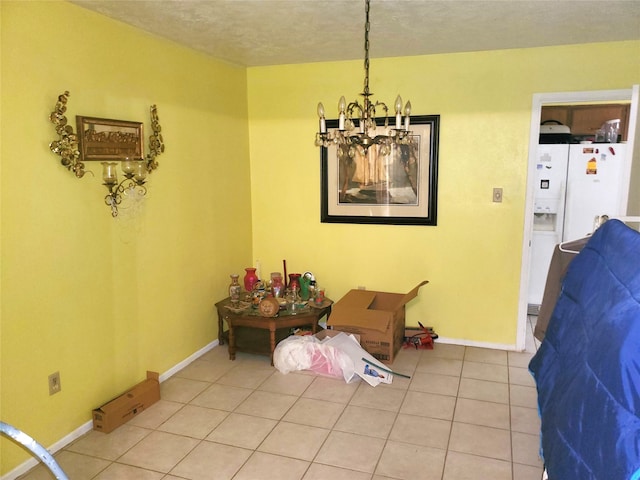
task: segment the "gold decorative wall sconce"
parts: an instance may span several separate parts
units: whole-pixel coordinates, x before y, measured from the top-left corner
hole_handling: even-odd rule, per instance
[[[114,218],[118,215],[118,207],[126,196],[145,196],[147,191],[145,185],[147,175],[158,167],[157,156],[164,152],[164,145],[156,105],[151,105],[150,110],[152,134],[149,138],[149,153],[143,154],[143,123],[80,116],[76,116],[78,133],[75,134],[65,115],[69,92],[61,94],[50,117],[59,138],[50,143],[50,150],[61,156],[61,164],[74,174],[77,178],[81,178],[86,174],[84,161],[101,161],[103,168],[103,183],[109,192],[105,197],[105,203],[111,207],[111,213]],[[118,182],[117,166],[119,162],[124,178]]]

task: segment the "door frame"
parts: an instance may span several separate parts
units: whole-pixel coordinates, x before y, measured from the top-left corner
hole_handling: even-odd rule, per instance
[[[525,200],[524,229],[522,248],[521,270],[516,345],[516,350],[523,351],[526,347],[526,330],[528,322],[528,293],[530,270],[531,246],[533,227],[533,212],[536,152],[539,141],[541,110],[544,105],[581,103],[630,102],[630,109],[626,155],[627,163],[626,177],[630,179],[638,115],[638,105],[640,93],[640,88],[637,84],[630,89],[591,91],[569,92],[539,93],[533,95],[532,104],[527,176],[527,184]],[[622,206],[626,211],[629,194],[629,182],[627,182],[622,197],[624,201]]]

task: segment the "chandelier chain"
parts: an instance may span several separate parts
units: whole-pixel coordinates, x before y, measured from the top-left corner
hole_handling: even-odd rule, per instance
[[[365,70],[364,93],[366,99],[369,92],[369,38],[370,24],[369,15],[370,5],[369,0],[366,0],[365,10],[366,14],[365,29],[365,43],[364,41],[365,53],[364,66]]]

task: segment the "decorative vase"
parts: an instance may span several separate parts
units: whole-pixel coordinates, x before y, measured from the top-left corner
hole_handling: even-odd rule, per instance
[[[309,300],[310,294],[311,279],[305,275],[300,278],[299,283],[300,281],[300,296],[303,301],[305,301]]]
[[[231,302],[232,306],[237,307],[240,301],[241,287],[239,283],[239,275],[237,274],[230,275],[232,281],[229,287],[229,295]]]
[[[294,288],[298,290],[299,292],[300,288],[300,280],[301,274],[297,273],[290,273],[289,276],[289,281],[288,288],[292,289]]]
[[[282,277],[279,272],[271,272],[271,287],[272,295],[277,298],[283,297],[285,292],[284,291],[284,286]]]
[[[245,268],[246,274],[244,277],[244,285],[247,292],[251,292],[252,291],[254,286],[258,281],[259,280],[255,272],[256,272],[256,268]]]

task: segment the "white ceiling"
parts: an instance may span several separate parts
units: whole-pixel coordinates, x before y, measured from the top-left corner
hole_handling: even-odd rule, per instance
[[[364,0],[70,0],[71,2],[231,63],[246,66],[256,66],[359,59],[364,58]],[[371,0],[370,58],[418,55],[640,39],[640,0]],[[629,61],[638,62],[638,57]]]

